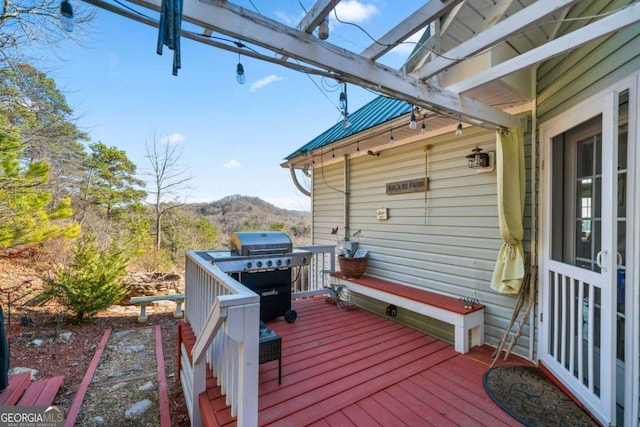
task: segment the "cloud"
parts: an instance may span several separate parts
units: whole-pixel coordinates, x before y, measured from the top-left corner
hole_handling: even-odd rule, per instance
[[[235,160],[231,160],[225,163],[224,163],[223,167],[226,169],[233,169],[242,167],[242,165],[239,161]]]
[[[277,81],[283,80],[283,78],[278,76],[274,74],[267,76],[253,83],[250,88],[250,92],[254,92],[268,85]]]
[[[339,2],[336,6],[336,12],[340,20],[355,23],[360,23],[365,21],[374,15],[378,14],[380,11],[374,4],[365,4],[357,0],[346,0]]]
[[[175,144],[183,142],[185,139],[184,135],[181,134],[181,133],[176,132],[163,136],[162,141],[163,142],[169,144]]]

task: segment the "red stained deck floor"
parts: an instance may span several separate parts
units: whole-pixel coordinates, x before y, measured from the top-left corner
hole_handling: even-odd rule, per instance
[[[482,385],[482,376],[489,367],[492,349],[488,347],[476,347],[465,355],[455,352],[452,345],[361,309],[352,309],[344,312],[318,298],[293,302],[298,314],[297,322],[289,324],[280,319],[269,322],[269,326],[282,337],[282,384],[278,386],[278,361],[260,364],[259,422],[261,426],[456,426],[516,426],[520,424],[501,410],[486,394]],[[209,397],[216,408],[219,424],[233,425],[235,421],[224,417],[214,390],[209,390]],[[508,364],[530,364],[522,359],[511,358]]]

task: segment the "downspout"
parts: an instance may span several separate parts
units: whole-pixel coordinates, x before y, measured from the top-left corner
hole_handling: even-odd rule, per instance
[[[349,241],[349,212],[350,200],[349,196],[350,192],[350,159],[348,154],[344,154],[344,174],[343,178],[344,182],[344,193],[343,191],[344,199],[343,201],[344,205],[343,213],[344,217],[343,219],[344,227],[344,239]]]
[[[311,192],[303,187],[299,182],[293,166],[291,164],[289,167],[292,179],[294,184],[299,191],[308,197],[312,196],[311,195]],[[309,176],[308,172],[305,172],[305,175]]]

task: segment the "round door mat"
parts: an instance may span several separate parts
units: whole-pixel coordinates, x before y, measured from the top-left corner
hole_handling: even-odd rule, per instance
[[[493,368],[487,371],[483,378],[483,385],[490,398],[507,413],[520,422],[528,426],[598,426],[598,424],[558,387],[538,368],[530,366],[503,366]]]

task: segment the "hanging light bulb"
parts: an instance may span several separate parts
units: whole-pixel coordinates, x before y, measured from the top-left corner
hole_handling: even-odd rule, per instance
[[[409,123],[409,128],[413,130],[417,128],[416,116],[414,111],[412,108],[412,111]]]
[[[326,40],[329,36],[329,22],[327,17],[325,17],[321,22],[318,27],[318,37],[322,40]]]
[[[242,85],[246,83],[246,78],[243,65],[239,62],[238,61],[237,67],[237,71],[236,78],[238,83]]]
[[[348,122],[348,108],[347,89],[347,85],[348,84],[344,83],[344,88],[339,97],[339,107],[343,116],[343,129],[347,129],[350,125],[350,122]]]
[[[422,134],[426,133],[426,129],[425,120],[424,114],[422,118],[421,131],[420,129],[421,134]]]
[[[347,108],[348,103],[347,102],[347,86],[345,82],[343,86],[343,91],[340,93],[339,98],[339,108],[344,112]]]
[[[68,32],[73,32],[74,26],[74,20],[73,9],[71,5],[68,0],[63,0],[60,5],[60,22],[63,29]]]
[[[391,128],[390,133],[389,142],[392,143],[393,143],[395,139],[392,132],[392,130]]]
[[[462,124],[460,121],[455,131],[455,135],[457,136],[461,136],[462,134]]]
[[[360,151],[359,142],[360,141],[357,141],[356,152],[359,152]]]

